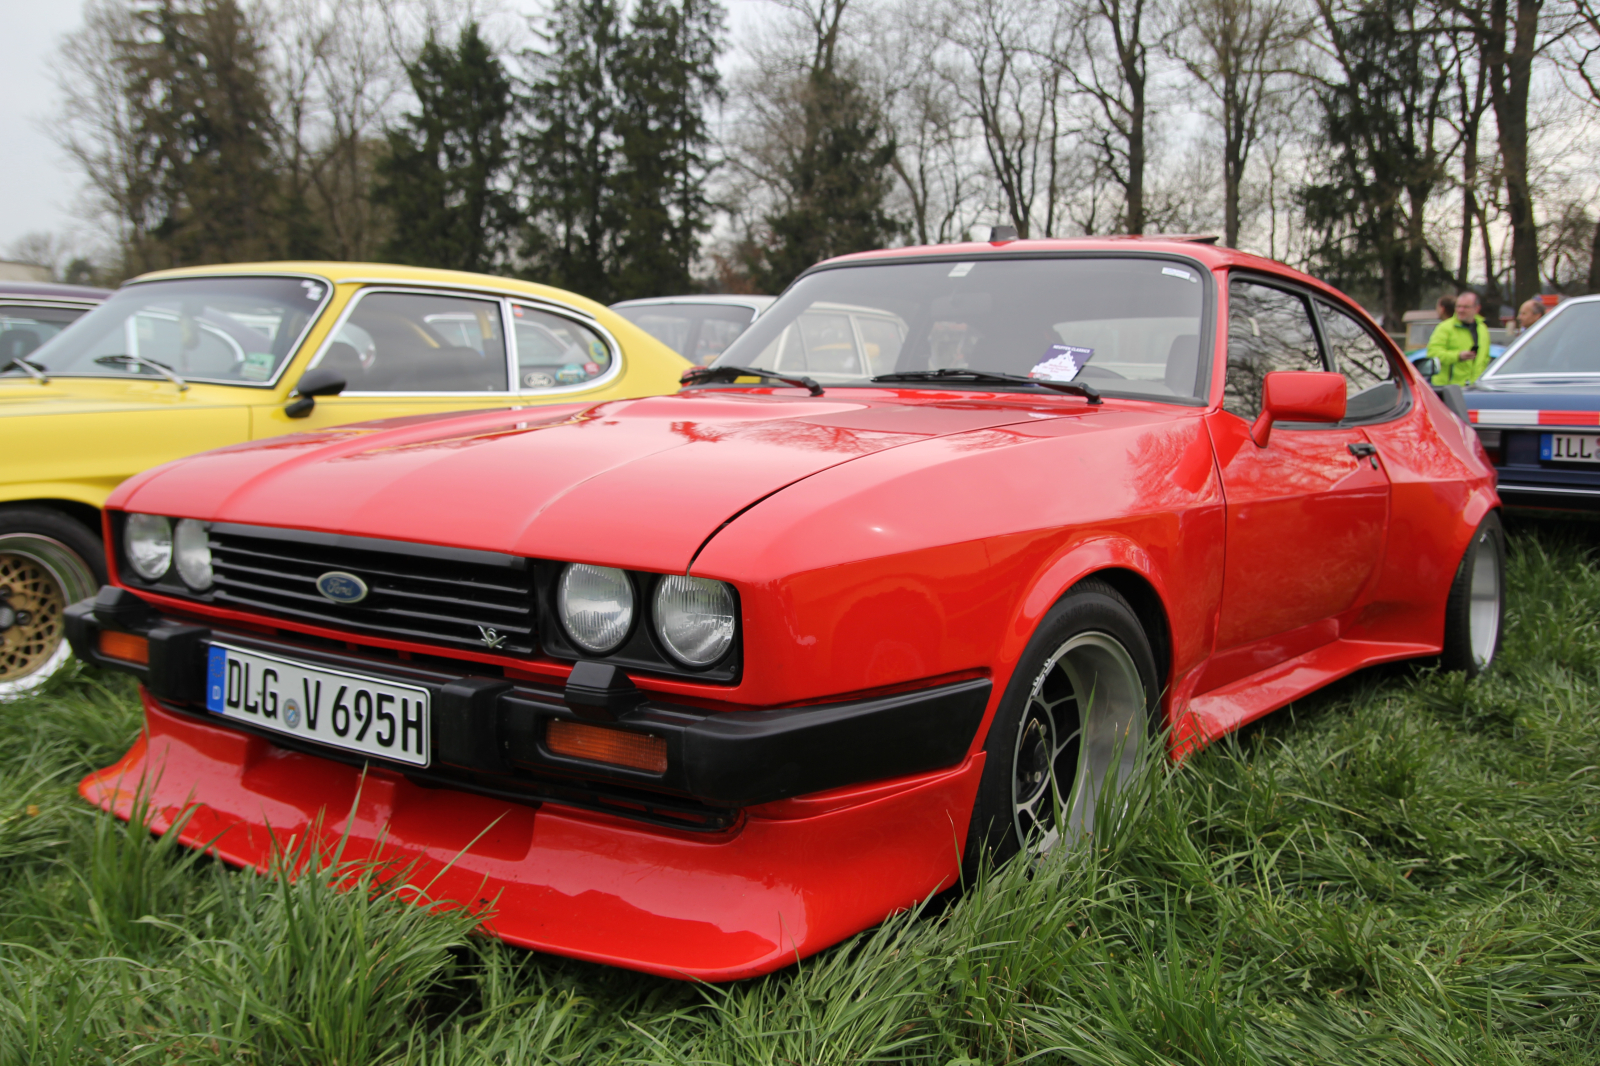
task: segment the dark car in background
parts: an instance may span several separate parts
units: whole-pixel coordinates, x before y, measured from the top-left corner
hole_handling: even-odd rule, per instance
[[[633,299],[612,304],[612,309],[696,365],[709,365],[776,299],[770,296],[733,294],[717,294]]]
[[[1600,511],[1600,295],[1565,300],[1521,335],[1464,394],[1469,417],[1498,472],[1500,493],[1506,505],[1581,511]]]
[[[26,281],[0,281],[0,368],[7,366],[19,357],[26,359],[28,355],[110,295],[108,290],[78,286]]]

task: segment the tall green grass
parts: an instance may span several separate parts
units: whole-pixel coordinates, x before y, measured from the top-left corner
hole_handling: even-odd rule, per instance
[[[1279,713],[1175,768],[1154,763],[1091,848],[993,871],[965,897],[902,916],[779,975],[726,987],[699,987],[523,952],[472,934],[471,916],[411,906],[393,875],[301,849],[267,877],[239,873],[87,808],[71,791],[79,775],[118,756],[138,729],[133,689],[121,679],[80,670],[0,714],[0,1063],[591,1064],[1075,1063],[1084,1066],[1318,1063],[1600,1063],[1600,576],[1594,526],[1571,524],[1513,525],[1507,643],[1497,669],[1476,683],[1411,665],[1368,671]]]

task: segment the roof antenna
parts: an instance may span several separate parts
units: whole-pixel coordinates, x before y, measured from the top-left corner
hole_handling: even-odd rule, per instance
[[[990,228],[989,243],[999,243],[1018,239],[1018,231],[1014,226],[1004,225],[995,225]]]

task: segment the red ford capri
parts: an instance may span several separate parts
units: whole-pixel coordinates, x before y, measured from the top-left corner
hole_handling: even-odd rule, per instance
[[[124,759],[81,783],[88,800],[127,818],[143,790],[155,825],[236,864],[262,868],[286,838],[313,830],[347,838],[347,851],[415,861],[436,897],[484,910],[488,930],[517,945],[667,975],[724,981],[769,972],[828,946],[971,875],[980,858],[1069,846],[1096,826],[1095,805],[1149,744],[1187,751],[1366,665],[1423,656],[1474,674],[1493,660],[1502,621],[1504,551],[1493,472],[1474,433],[1433,394],[1369,317],[1336,290],[1274,262],[1177,238],[957,244],[855,255],[818,264],[676,396],[396,419],[241,445],[174,462],[124,483],[105,512],[112,584],[68,612],[77,654],[141,678],[147,729]]]

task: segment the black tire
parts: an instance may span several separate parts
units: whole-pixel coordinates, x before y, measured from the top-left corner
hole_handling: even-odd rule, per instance
[[[1148,637],[1128,602],[1106,582],[1091,577],[1074,586],[1044,617],[1019,660],[985,740],[986,763],[975,801],[963,861],[963,878],[972,885],[986,855],[992,865],[1003,861],[1026,847],[1042,855],[1064,839],[1070,844],[1093,825],[1095,799],[1113,766],[1120,781],[1135,767],[1142,747],[1150,742],[1159,695],[1156,664]],[[1090,744],[1079,744],[1081,690],[1090,691]],[[1065,827],[1054,825],[1059,810]]]
[[[1446,601],[1444,642],[1439,664],[1446,670],[1464,672],[1469,678],[1478,676],[1491,666],[1499,647],[1504,624],[1505,557],[1505,535],[1498,513],[1490,512],[1478,526],[1461,560]]]
[[[21,696],[41,685],[70,659],[61,612],[73,602],[92,595],[107,578],[101,539],[77,520],[51,508],[35,505],[0,506],[0,700]]]

